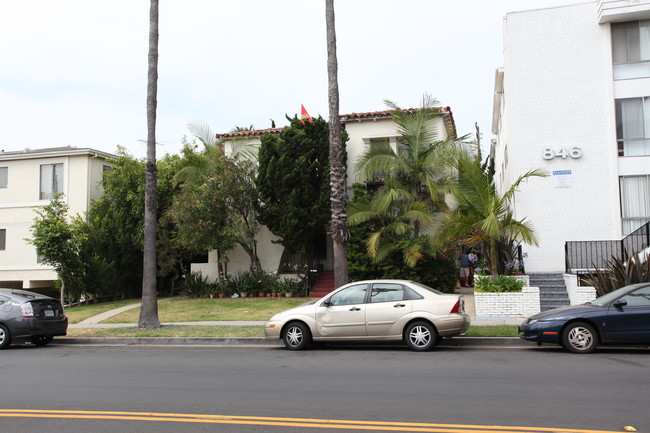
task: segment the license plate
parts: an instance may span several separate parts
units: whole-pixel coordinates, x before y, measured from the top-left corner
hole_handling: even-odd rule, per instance
[[[54,317],[54,311],[52,310],[44,310],[45,316],[48,317]]]

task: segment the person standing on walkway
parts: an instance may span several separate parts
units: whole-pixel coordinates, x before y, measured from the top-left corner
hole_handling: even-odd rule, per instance
[[[459,256],[460,264],[460,279],[461,287],[469,287],[470,265],[470,261],[469,256],[466,252],[462,252]]]

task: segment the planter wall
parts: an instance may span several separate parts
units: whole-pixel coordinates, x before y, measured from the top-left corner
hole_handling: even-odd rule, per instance
[[[474,292],[474,302],[475,314],[477,318],[490,317],[526,317],[540,312],[540,299],[538,287],[524,287],[521,292],[499,293]]]
[[[572,305],[579,305],[593,300],[597,297],[595,288],[588,286],[578,286],[578,276],[571,274],[564,274],[564,280],[567,290],[571,306]]]

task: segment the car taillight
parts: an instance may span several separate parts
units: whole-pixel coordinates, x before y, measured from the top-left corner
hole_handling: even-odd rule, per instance
[[[31,302],[26,302],[28,303],[21,304],[21,309],[23,318],[24,317],[34,317],[34,312]]]
[[[450,314],[456,314],[460,313],[461,305],[461,300],[457,301],[452,309],[451,308]]]

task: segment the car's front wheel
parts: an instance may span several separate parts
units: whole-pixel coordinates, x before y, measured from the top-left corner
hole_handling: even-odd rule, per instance
[[[44,346],[48,344],[53,340],[53,336],[49,335],[45,335],[47,336],[36,336],[31,338],[31,342],[35,345],[38,346]]]
[[[283,335],[283,340],[286,348],[292,350],[302,350],[306,348],[310,345],[312,339],[310,330],[308,326],[301,322],[292,322],[286,328]]]
[[[8,329],[5,325],[0,325],[0,349],[3,349],[8,348],[11,342],[11,337],[10,333]]]
[[[596,349],[598,337],[594,328],[589,324],[582,322],[574,322],[567,325],[562,334],[562,342],[564,347],[569,351],[573,353],[592,353]]]
[[[436,344],[438,339],[438,335],[434,327],[429,322],[419,321],[411,324],[406,328],[405,335],[405,340],[410,349],[417,351],[427,351],[433,348]]]

